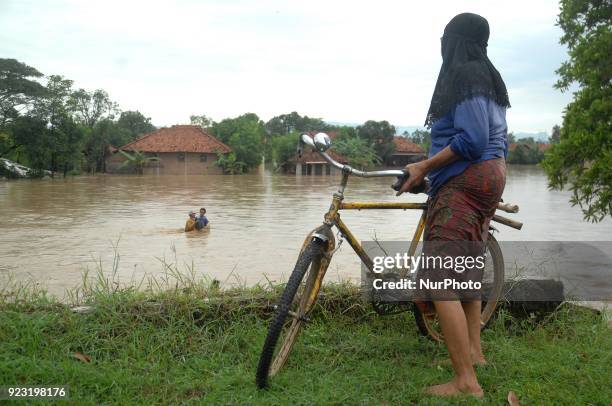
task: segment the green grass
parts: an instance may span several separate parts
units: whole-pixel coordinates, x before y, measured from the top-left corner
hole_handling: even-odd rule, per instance
[[[269,315],[265,305],[278,289],[254,288],[221,292],[212,283],[203,282],[179,288],[138,291],[99,283],[75,295],[79,302],[91,304],[95,310],[88,314],[76,314],[67,307],[28,287],[3,291],[0,302],[0,385],[69,385],[72,403],[87,404],[165,404],[181,402],[199,404],[419,404],[483,403],[469,398],[445,400],[425,396],[421,390],[428,385],[444,382],[453,376],[450,367],[432,367],[432,361],[446,357],[445,347],[418,336],[411,312],[382,318],[359,300],[359,291],[346,285],[327,287],[325,297],[316,309],[312,322],[300,337],[284,370],[272,380],[269,390],[257,390],[254,384],[255,369],[266,332]],[[610,365],[611,340],[608,328],[600,316],[585,309],[565,305],[542,319],[519,320],[502,311],[483,335],[483,345],[490,364],[477,370],[487,404],[506,404],[507,393],[513,390],[524,404],[607,404],[612,397]],[[76,351],[91,357],[90,364],[73,358]],[[235,296],[246,298],[236,302]]]

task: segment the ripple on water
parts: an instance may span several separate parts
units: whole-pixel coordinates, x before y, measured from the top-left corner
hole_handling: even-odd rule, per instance
[[[50,281],[52,291],[60,291],[70,283],[80,281],[80,273],[100,259],[106,268],[112,264],[115,244],[120,254],[120,272],[127,277],[135,272],[158,274],[163,270],[159,258],[177,259],[182,268],[193,263],[196,270],[224,280],[237,275],[248,283],[265,282],[264,274],[273,279],[285,279],[294,265],[298,251],[306,234],[321,223],[339,181],[337,177],[311,177],[246,175],[241,176],[101,176],[45,181],[26,180],[2,183],[0,195],[0,272],[27,273],[42,281]],[[510,167],[504,199],[521,206],[521,213],[510,216],[525,223],[522,232],[500,226],[499,239],[520,240],[608,240],[612,234],[612,221],[594,225],[584,223],[579,209],[568,204],[569,192],[549,192],[544,174],[538,168]],[[381,239],[402,240],[410,239],[420,213],[416,211],[383,211],[342,212],[343,219],[359,239],[368,240],[376,236]],[[390,188],[391,179],[351,179],[346,192],[346,201],[397,201]],[[329,273],[330,277],[354,277],[359,274],[359,261],[349,248],[343,247],[335,256]],[[183,233],[183,229],[189,210],[196,210],[205,206],[213,229],[205,233]],[[424,196],[403,196],[404,201],[424,202]]]

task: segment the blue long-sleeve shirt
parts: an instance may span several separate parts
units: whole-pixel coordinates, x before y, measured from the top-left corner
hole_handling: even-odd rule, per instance
[[[207,226],[209,222],[209,221],[205,215],[203,215],[197,217],[196,221],[198,224],[199,228],[202,228]]]
[[[460,157],[460,159],[444,167],[431,171],[428,175],[430,182],[429,196],[434,196],[441,186],[452,177],[459,175],[471,164],[501,157],[506,158],[508,151],[506,113],[506,109],[488,98],[483,96],[477,96],[459,104],[446,115],[434,123],[431,130],[431,145],[429,157],[433,156],[450,145],[451,150]]]

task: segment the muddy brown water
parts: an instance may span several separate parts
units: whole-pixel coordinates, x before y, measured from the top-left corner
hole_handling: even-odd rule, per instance
[[[106,273],[111,270],[116,247],[119,256],[119,273],[123,281],[140,280],[145,274],[162,275],[164,267],[161,262],[176,263],[183,271],[192,265],[196,272],[216,278],[226,283],[253,283],[286,280],[305,236],[310,230],[319,225],[339,182],[336,176],[302,177],[264,173],[238,176],[89,176],[51,180],[25,180],[0,182],[0,279],[2,284],[10,273],[20,279],[30,278],[43,284],[54,294],[61,295],[65,289],[79,284],[84,269],[95,270],[100,264]],[[500,225],[498,239],[533,241],[607,241],[612,237],[612,220],[594,224],[584,222],[580,210],[568,204],[569,192],[548,191],[543,171],[536,167],[510,166],[504,200],[520,205],[520,213],[507,215],[526,224],[521,232]],[[416,211],[343,211],[343,218],[360,240],[410,240],[420,213]],[[390,187],[392,178],[368,179],[351,178],[345,194],[346,201],[424,201],[424,195],[395,198]],[[358,279],[360,261],[345,243],[333,260],[327,277],[334,279]],[[187,233],[182,231],[189,210],[197,210],[202,206],[206,207],[211,224],[210,231]]]

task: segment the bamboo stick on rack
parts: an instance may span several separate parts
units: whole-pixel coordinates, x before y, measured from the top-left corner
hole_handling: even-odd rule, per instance
[[[523,223],[498,215],[494,215],[492,219],[492,220],[505,225],[516,229],[519,230],[523,227]]]
[[[499,203],[497,209],[510,213],[518,213],[519,209],[518,205],[514,205],[509,203]]]

